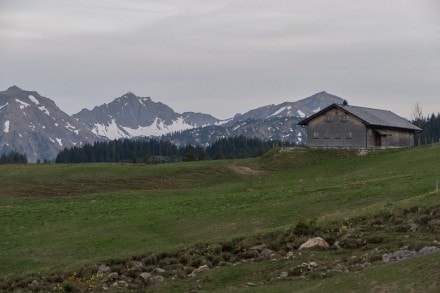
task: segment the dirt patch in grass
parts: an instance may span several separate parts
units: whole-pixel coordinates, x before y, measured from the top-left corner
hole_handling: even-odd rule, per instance
[[[228,168],[238,175],[259,175],[263,174],[263,171],[253,169],[249,167],[245,166],[233,165],[229,165]]]

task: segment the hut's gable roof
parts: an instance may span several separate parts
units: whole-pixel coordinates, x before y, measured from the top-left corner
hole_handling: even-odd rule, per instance
[[[416,131],[421,131],[421,129],[411,123],[407,120],[397,115],[390,111],[377,109],[346,105],[332,104],[326,108],[303,120],[298,123],[301,125],[307,125],[309,121],[333,108],[338,108],[345,112],[355,116],[362,120],[365,124],[370,126],[394,128],[408,129]]]

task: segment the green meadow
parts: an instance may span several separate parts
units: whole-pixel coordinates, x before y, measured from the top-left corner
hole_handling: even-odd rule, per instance
[[[0,280],[48,274],[74,272],[85,266],[104,262],[110,259],[123,259],[138,255],[174,251],[199,243],[218,243],[234,239],[281,233],[295,227],[301,222],[315,223],[322,227],[351,219],[370,219],[382,214],[400,213],[414,207],[428,207],[440,205],[440,193],[435,190],[440,177],[440,144],[408,149],[377,150],[363,156],[354,151],[309,149],[305,148],[275,149],[256,159],[190,162],[156,165],[128,164],[56,164],[0,165]],[[351,274],[336,274],[324,279],[314,278],[297,282],[282,280],[270,284],[262,283],[273,271],[288,270],[289,262],[284,260],[245,263],[240,266],[223,266],[203,274],[199,281],[207,291],[240,290],[252,292],[267,292],[334,290],[338,288],[385,291],[400,288],[398,278],[404,276],[408,281],[404,291],[419,290],[424,277],[439,278],[440,273],[413,275],[409,267],[420,266],[421,258],[426,263],[427,271],[438,271],[439,253],[434,256],[406,259],[407,266],[401,266],[397,263],[376,265]],[[382,249],[401,246],[406,243],[440,240],[436,234],[426,231],[405,239],[406,232],[392,234]],[[155,284],[150,289],[166,292],[173,291],[178,292],[191,290],[194,280],[183,279]],[[331,250],[319,255],[308,255],[317,259],[342,257],[339,252]],[[254,279],[259,284],[254,287],[245,286]],[[440,284],[431,284],[433,291],[439,288]],[[385,274],[391,277],[386,279],[380,278]],[[376,231],[365,231],[371,235]]]

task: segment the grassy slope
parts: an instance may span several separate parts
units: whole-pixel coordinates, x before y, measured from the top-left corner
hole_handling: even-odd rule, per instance
[[[256,160],[189,163],[149,166],[117,165],[102,164],[1,166],[0,179],[0,276],[6,276],[57,270],[72,270],[83,264],[110,258],[119,258],[154,251],[168,250],[200,241],[216,241],[233,237],[259,234],[294,226],[299,220],[316,218],[322,223],[354,216],[375,214],[381,211],[419,205],[438,203],[438,196],[433,193],[436,181],[440,176],[440,146],[378,152],[362,157],[349,155],[345,152],[330,150],[300,150],[273,153]],[[232,164],[245,166],[265,171],[257,175],[236,174],[228,166]]]

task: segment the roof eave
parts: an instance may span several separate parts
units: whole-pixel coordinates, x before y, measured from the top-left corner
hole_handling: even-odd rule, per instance
[[[372,128],[376,127],[379,128],[386,128],[397,129],[408,130],[418,132],[422,132],[422,129],[416,126],[415,127],[417,128],[410,128],[394,126],[381,125],[373,124],[369,124],[368,126]]]

